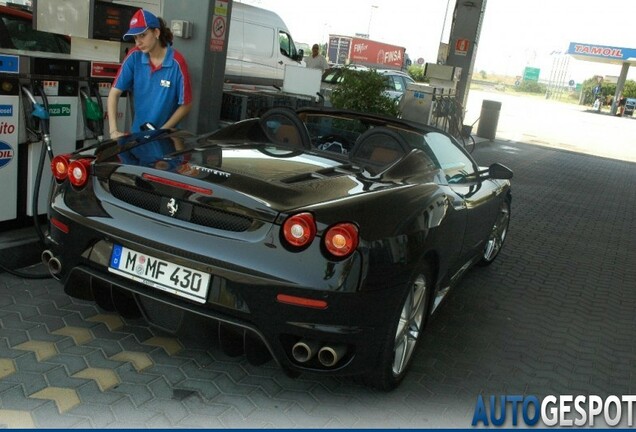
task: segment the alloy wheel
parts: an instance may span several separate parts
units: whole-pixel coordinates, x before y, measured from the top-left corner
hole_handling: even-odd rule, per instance
[[[509,204],[506,201],[502,206],[499,215],[490,235],[483,254],[483,261],[488,262],[492,262],[500,251],[504,243],[506,237],[510,216]]]
[[[394,376],[397,376],[404,372],[413,354],[418,339],[422,330],[427,294],[427,280],[424,274],[419,274],[415,279],[411,286],[401,312],[400,317],[395,336],[394,349],[394,356],[392,368]]]

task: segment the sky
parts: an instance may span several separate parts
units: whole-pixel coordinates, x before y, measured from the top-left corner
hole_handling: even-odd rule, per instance
[[[580,82],[595,75],[616,76],[620,75],[620,66],[581,61],[567,56],[567,60],[559,60],[558,53],[567,51],[570,42],[576,42],[636,49],[636,0],[605,0],[601,2],[589,2],[578,0],[486,0],[486,6],[474,69],[492,74],[523,75],[524,67],[537,67],[541,70],[540,79],[548,79],[556,65],[567,64],[567,78]],[[279,14],[286,23],[295,41],[310,44],[327,42],[329,33],[352,36],[358,33],[369,34],[370,39],[403,46],[412,60],[423,58],[425,62],[435,62],[440,41],[448,43],[455,0],[246,0],[239,1],[268,9]],[[636,80],[636,66],[632,66],[628,78]]]

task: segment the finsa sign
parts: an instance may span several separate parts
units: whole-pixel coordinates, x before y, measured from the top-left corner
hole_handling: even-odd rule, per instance
[[[403,67],[404,57],[404,48],[371,40],[358,38],[352,38],[352,50],[350,58],[351,62],[365,65],[384,66],[399,68]]]

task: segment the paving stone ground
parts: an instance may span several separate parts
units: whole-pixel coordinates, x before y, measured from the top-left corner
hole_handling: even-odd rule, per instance
[[[141,320],[127,320],[65,295],[60,284],[52,280],[25,280],[0,272],[0,427],[77,428],[145,427],[268,428],[395,428],[470,427],[478,395],[526,394],[541,397],[548,394],[617,395],[636,393],[636,176],[636,164],[502,140],[479,144],[474,156],[483,166],[498,160],[514,170],[512,220],[506,246],[493,266],[471,269],[428,327],[410,374],[397,390],[385,394],[343,379],[308,376],[290,379],[272,362],[255,368],[242,357],[229,359],[213,343],[188,337],[172,338],[154,329]]]

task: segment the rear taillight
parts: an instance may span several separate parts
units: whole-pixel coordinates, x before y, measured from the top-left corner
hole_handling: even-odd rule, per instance
[[[91,161],[90,159],[76,159],[71,162],[68,166],[68,178],[71,184],[76,187],[82,187],[86,184],[88,180],[88,176],[89,168]]]
[[[290,217],[283,223],[283,236],[288,245],[297,248],[303,248],[311,244],[316,235],[316,226],[314,218],[311,213],[303,212]]]
[[[63,181],[67,178],[70,155],[65,154],[55,156],[51,162],[51,169],[54,177],[59,181]]]
[[[61,182],[68,179],[74,187],[82,187],[87,183],[88,179],[89,168],[92,160],[88,158],[83,158],[71,160],[71,154],[62,154],[54,157],[51,163],[51,170],[56,180]]]
[[[329,228],[323,237],[325,249],[336,258],[342,259],[350,255],[357,248],[359,240],[358,229],[353,223],[340,223]]]

